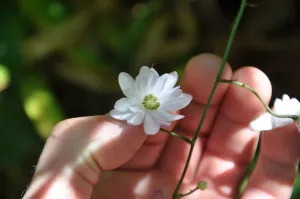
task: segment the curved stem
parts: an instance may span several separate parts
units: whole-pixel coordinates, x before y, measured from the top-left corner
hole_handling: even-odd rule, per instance
[[[229,55],[230,50],[234,39],[240,22],[247,4],[247,0],[242,0],[239,10],[232,29],[227,44],[221,64],[220,68],[219,70],[215,81],[213,87],[206,105],[201,118],[198,125],[194,135],[186,163],[183,171],[179,181],[176,187],[173,195],[173,199],[175,199],[178,197],[178,193],[180,188],[182,184],[188,168],[189,162],[190,164],[191,157],[194,147],[194,145],[198,137],[201,128],[204,122],[205,117],[210,106],[213,97],[220,79],[221,79],[222,74],[227,60]]]
[[[230,80],[220,79],[220,82],[224,83],[228,83],[240,86],[241,87],[245,88],[251,92],[259,99],[266,109],[267,111],[268,112],[274,116],[280,118],[290,118],[294,120],[296,120],[300,117],[296,115],[280,115],[273,112],[270,108],[264,101],[260,96],[254,89],[243,83],[235,80]]]
[[[187,196],[191,194],[199,189],[197,186],[196,188],[195,188],[191,190],[190,191],[190,192],[183,194],[178,194],[177,199]]]
[[[176,137],[190,144],[192,144],[192,141],[188,138],[184,136],[178,134],[174,132],[169,131],[165,129],[161,128],[160,130],[167,133],[172,136]]]

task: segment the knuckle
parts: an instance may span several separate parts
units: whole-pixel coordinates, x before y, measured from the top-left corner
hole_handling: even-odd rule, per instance
[[[72,124],[73,118],[69,119],[68,119],[61,121],[54,126],[52,130],[51,135],[53,137],[59,137],[63,136],[65,132],[66,132],[70,129],[72,128]]]

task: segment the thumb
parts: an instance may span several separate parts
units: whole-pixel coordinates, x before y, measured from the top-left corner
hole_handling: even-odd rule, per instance
[[[141,146],[147,137],[143,132],[141,126],[130,126],[122,121],[118,121],[113,119],[108,116],[96,116],[94,117],[89,117],[69,119],[61,122],[54,128],[52,134],[48,139],[38,163],[34,177],[30,186],[24,198],[68,198],[73,199],[86,198],[90,198],[94,186],[97,182],[101,171],[114,169],[122,165],[132,158],[132,157]]]

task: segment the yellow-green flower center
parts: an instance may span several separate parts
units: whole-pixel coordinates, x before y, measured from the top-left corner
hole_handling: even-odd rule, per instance
[[[151,94],[149,94],[145,96],[143,100],[142,105],[146,108],[144,109],[151,110],[157,110],[159,108],[160,104],[158,99],[155,95]]]

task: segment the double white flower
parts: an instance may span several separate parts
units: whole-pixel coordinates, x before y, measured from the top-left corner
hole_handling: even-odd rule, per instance
[[[274,116],[267,112],[262,115],[250,123],[250,129],[251,129],[255,131],[264,131],[269,130],[289,124],[294,122],[293,119],[287,118],[279,118]],[[277,98],[274,103],[274,108],[273,112],[279,115],[300,115],[300,102],[295,98],[290,98],[288,95],[284,94],[282,98],[282,100]],[[299,121],[297,121],[296,124],[298,128],[298,130],[300,130],[299,125]]]
[[[127,120],[127,123],[131,125],[139,125],[144,123],[144,130],[146,134],[151,135],[156,134],[159,130],[161,126],[166,127],[170,125],[172,121],[178,120],[183,118],[183,115],[174,114],[174,112],[187,106],[192,101],[192,96],[181,91],[180,86],[174,87],[178,79],[178,73],[174,72],[160,76],[155,69],[144,66],[140,69],[139,75],[134,80],[128,73],[121,72],[118,79],[121,89],[126,97],[122,98],[115,103],[114,109],[109,113],[113,118],[121,120]]]

